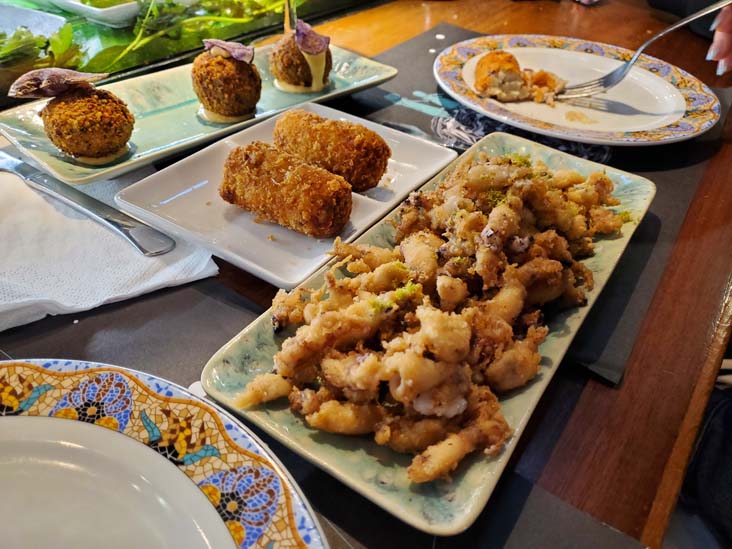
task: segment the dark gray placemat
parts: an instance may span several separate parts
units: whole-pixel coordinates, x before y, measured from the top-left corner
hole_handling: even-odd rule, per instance
[[[684,143],[650,147],[614,147],[581,144],[534,134],[492,120],[460,105],[440,90],[433,76],[432,65],[438,53],[453,43],[477,36],[474,32],[444,23],[376,57],[380,61],[399,68],[398,77],[381,86],[331,103],[334,107],[431,140],[461,151],[466,149],[483,136],[494,131],[502,131],[520,135],[578,156],[643,175],[656,183],[658,191],[650,210],[641,223],[605,289],[595,304],[568,352],[565,360],[582,364],[612,383],[619,383],[639,329],[665,267],[679,229],[702,176],[708,159],[718,148],[721,130],[721,123],[705,135]],[[722,104],[723,121],[729,109],[732,90],[717,90]]]

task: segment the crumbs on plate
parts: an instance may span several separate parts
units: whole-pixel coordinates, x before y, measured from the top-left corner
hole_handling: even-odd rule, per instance
[[[576,122],[586,124],[596,124],[598,121],[592,118],[584,113],[580,111],[574,111],[570,110],[565,113],[565,119],[571,122]]]

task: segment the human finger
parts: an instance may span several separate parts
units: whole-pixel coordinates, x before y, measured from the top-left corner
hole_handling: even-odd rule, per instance
[[[732,6],[727,6],[720,11],[717,15],[710,27],[710,31],[719,31],[723,32],[732,33]]]
[[[717,31],[715,34],[712,44],[708,51],[706,59],[709,60],[716,60],[718,61],[732,54],[732,33]]]

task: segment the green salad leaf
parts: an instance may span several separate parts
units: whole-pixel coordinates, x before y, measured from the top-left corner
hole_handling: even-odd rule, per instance
[[[20,27],[8,38],[5,33],[0,33],[0,65],[9,64],[21,59],[27,60],[34,60],[41,56],[46,45],[47,41],[45,37],[34,35],[30,30],[25,27]]]
[[[140,10],[134,26],[123,29],[102,27],[76,19],[72,23],[67,23],[50,37],[35,35],[30,29],[23,27],[16,29],[11,35],[0,33],[0,96],[5,94],[10,84],[23,73],[36,68],[53,67],[69,68],[89,72],[118,72],[201,49],[203,38],[233,39],[259,29],[281,24],[285,2],[281,0],[198,0],[192,4],[180,4],[172,0],[137,0]],[[129,0],[80,0],[96,7],[107,7],[123,3]],[[298,6],[304,4],[307,0],[295,0]],[[24,0],[9,0],[11,4]]]
[[[89,60],[80,70],[92,72],[116,72],[177,54],[200,49],[204,38],[230,39],[265,25],[279,23],[285,0],[201,0],[191,5],[183,5],[170,0],[163,1],[141,0],[140,13],[133,30],[134,38],[122,49],[115,45],[113,50],[102,50]]]
[[[48,43],[47,54],[49,58],[50,66],[75,69],[81,63],[82,57],[82,52],[79,45],[74,44],[73,39],[73,29],[70,23],[66,23],[55,33],[49,37]]]
[[[34,35],[32,31],[25,27],[18,27],[10,37],[0,31],[0,94],[4,95],[14,81],[25,73],[34,69],[49,67],[75,68],[81,63],[82,55],[81,48],[73,43],[73,30],[71,25],[67,23],[48,38],[41,35]]]

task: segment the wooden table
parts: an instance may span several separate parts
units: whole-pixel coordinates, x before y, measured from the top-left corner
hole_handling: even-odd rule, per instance
[[[556,421],[555,435],[537,472],[537,484],[566,502],[650,546],[659,546],[675,505],[689,455],[730,333],[732,253],[732,194],[726,184],[732,169],[732,147],[727,126],[721,146],[708,165],[675,244],[672,254],[634,344],[622,385],[616,389],[592,378],[588,373],[572,373],[578,378],[576,405]],[[218,278],[80,315],[80,326],[71,326],[68,318],[49,319],[0,335],[0,353],[15,357],[49,354],[110,362],[135,368],[152,359],[177,365],[185,360],[191,378],[212,352],[268,306],[275,288],[222,262]],[[432,2],[407,0],[391,2],[329,21],[317,27],[339,45],[372,57],[445,21],[481,33],[545,33],[585,38],[635,48],[671,21],[670,16],[650,9],[642,0],[604,0],[590,8],[568,1],[461,0]],[[684,29],[654,45],[649,52],[688,70],[712,86],[724,86],[730,79],[714,77],[715,64],[703,62],[709,42]],[[170,337],[182,337],[169,322],[199,323],[213,322],[208,333],[216,332],[218,339],[203,341],[193,332],[184,346],[189,355],[172,358],[159,347],[170,344]],[[531,438],[537,435],[538,419],[533,418],[514,459],[531,458]],[[552,410],[563,394],[550,388],[540,407]],[[207,310],[197,305],[215,301],[218,313],[206,320]]]
[[[593,379],[588,382],[541,475],[539,484],[567,502],[649,545],[659,546],[677,499],[692,446],[730,334],[732,263],[732,196],[728,186],[732,165],[731,129],[726,126],[723,146],[709,165],[679,235],[672,256],[634,346],[622,385],[618,390]],[[596,40],[634,49],[673,20],[668,14],[651,9],[643,0],[604,0],[589,9],[570,1],[552,1],[467,0],[452,2],[398,1],[323,24],[319,29],[333,36],[336,44],[373,56],[444,21],[484,34],[513,33],[553,34]],[[703,62],[710,42],[684,29],[652,45],[647,51],[690,72],[711,86],[729,86],[730,77],[715,77],[715,63]]]

